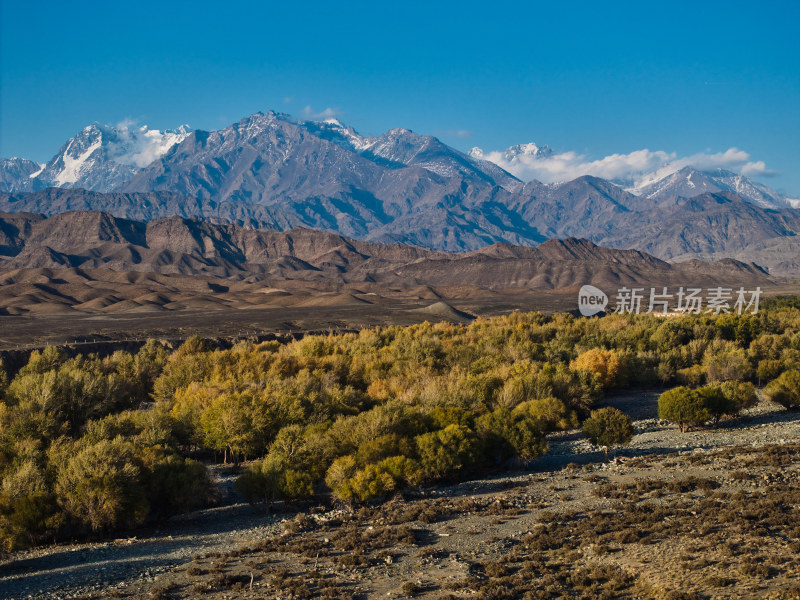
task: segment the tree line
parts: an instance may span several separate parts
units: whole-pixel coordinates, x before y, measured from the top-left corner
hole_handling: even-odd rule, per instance
[[[629,425],[608,411],[586,419],[607,390],[661,385],[670,388],[659,401],[661,414],[684,428],[733,416],[756,401],[755,387],[764,386],[764,395],[789,407],[800,405],[800,313],[790,300],[771,301],[758,315],[692,315],[667,319],[636,314],[583,319],[564,314],[518,313],[476,321],[467,327],[445,323],[373,328],[354,333],[309,336],[292,342],[238,343],[228,350],[214,349],[197,337],[173,351],[153,340],[136,353],[118,352],[103,358],[91,354],[70,359],[53,347],[32,353],[27,365],[11,378],[0,372],[0,537],[7,550],[60,537],[105,532],[191,508],[206,500],[211,489],[203,461],[220,460],[247,464],[236,485],[252,502],[300,498],[324,492],[351,503],[385,497],[404,487],[474,475],[476,471],[527,463],[546,451],[546,433],[581,425],[592,441],[606,447],[630,438]]]

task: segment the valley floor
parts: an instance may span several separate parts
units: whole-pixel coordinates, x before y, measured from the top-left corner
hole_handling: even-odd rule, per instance
[[[576,597],[593,598],[800,597],[800,519],[800,415],[764,400],[738,420],[725,421],[716,429],[683,432],[656,418],[657,389],[609,397],[606,402],[631,414],[636,428],[635,440],[609,463],[575,431],[550,436],[550,451],[526,470],[425,491],[375,507],[352,511],[342,507],[286,506],[271,514],[260,513],[239,502],[230,490],[231,475],[217,471],[222,504],[106,543],[63,545],[19,553],[0,565],[0,598],[383,598],[413,596],[423,598],[540,598]]]
[[[205,302],[202,295],[196,297],[197,305],[168,310],[161,306],[142,307],[126,312],[84,312],[46,303],[28,314],[6,315],[0,309],[0,352],[25,352],[48,345],[57,345],[85,353],[102,350],[102,346],[126,347],[128,342],[142,342],[150,338],[180,342],[194,335],[212,339],[242,339],[316,332],[355,330],[368,327],[447,321],[458,323],[469,322],[468,316],[489,317],[517,312],[537,311],[547,314],[577,310],[577,289],[537,290],[513,288],[497,291],[475,288],[470,285],[439,289],[440,295],[430,290],[419,293],[397,292],[396,297],[362,295],[357,299],[342,300],[341,294],[303,291],[305,300],[295,305],[251,306]],[[764,296],[797,295],[800,291],[800,283],[787,281],[770,289]],[[3,288],[0,299],[7,295],[7,289]]]
[[[520,290],[502,294],[491,294],[485,297],[448,297],[443,301],[436,297],[407,299],[373,299],[371,303],[339,304],[323,305],[324,297],[316,297],[318,306],[249,308],[228,307],[223,309],[206,306],[192,309],[113,314],[80,313],[75,311],[47,314],[0,316],[0,351],[22,351],[49,345],[70,346],[83,352],[95,351],[94,344],[107,343],[124,345],[126,341],[144,341],[150,338],[179,341],[195,335],[208,338],[242,338],[281,334],[353,330],[369,327],[445,321],[467,322],[458,311],[485,317],[509,313],[515,310],[551,312],[571,310],[577,306],[577,289],[573,293]]]

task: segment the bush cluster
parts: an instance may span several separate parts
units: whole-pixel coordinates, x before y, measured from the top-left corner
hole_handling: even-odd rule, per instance
[[[105,531],[185,508],[204,496],[208,483],[203,466],[188,457],[250,463],[237,484],[253,501],[299,498],[330,490],[343,501],[362,502],[390,496],[405,486],[474,475],[477,470],[530,461],[546,450],[545,433],[578,426],[607,389],[656,385],[679,386],[662,396],[662,415],[687,427],[735,414],[755,402],[754,385],[765,385],[765,395],[789,407],[799,404],[800,316],[795,307],[777,304],[757,315],[695,315],[666,319],[643,315],[612,315],[599,319],[580,319],[564,314],[515,313],[462,326],[443,323],[366,329],[356,333],[309,336],[287,344],[242,342],[222,351],[195,337],[171,352],[152,340],[137,353],[117,352],[105,358],[91,355],[69,358],[52,347],[32,354],[27,366],[9,378],[0,368],[0,535],[5,548],[40,542],[56,535]],[[585,432],[600,445],[624,444],[630,433],[625,420],[604,412],[590,419]]]
[[[59,536],[106,533],[114,528],[139,525],[149,518],[171,514],[205,501],[210,486],[204,465],[183,456],[174,436],[174,424],[170,416],[152,411],[135,410],[148,397],[169,353],[160,345],[150,341],[135,356],[121,351],[103,359],[91,355],[68,358],[54,347],[32,353],[27,364],[10,382],[4,375],[0,408],[0,548],[8,550],[52,540]]]
[[[659,418],[676,422],[683,432],[690,426],[699,426],[711,420],[716,425],[723,416],[736,416],[743,410],[754,406],[758,400],[755,388],[751,382],[729,381],[710,384],[694,389],[683,386],[673,388],[663,393],[659,398]]]

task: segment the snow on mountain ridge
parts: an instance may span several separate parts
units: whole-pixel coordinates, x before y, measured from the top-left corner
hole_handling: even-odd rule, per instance
[[[471,157],[482,160],[487,160],[495,163],[500,155],[504,161],[513,164],[525,158],[530,159],[539,159],[548,157],[553,155],[553,151],[549,146],[545,145],[540,146],[532,141],[528,143],[512,145],[502,152],[485,152],[479,147],[473,147],[468,153]]]
[[[6,159],[0,157],[0,192],[7,192],[16,190],[20,183],[32,191],[34,189],[33,178],[42,171],[44,165],[24,158],[16,157]]]
[[[767,208],[800,207],[800,199],[790,198],[736,172],[714,167],[725,166],[741,173],[767,172],[763,162],[753,163],[748,154],[735,148],[716,154],[700,154],[682,158],[673,153],[645,150],[610,155],[596,161],[575,152],[555,153],[550,147],[532,142],[510,146],[503,151],[485,152],[477,146],[465,154],[443,143],[435,137],[416,133],[406,128],[393,128],[378,136],[363,136],[334,117],[301,122],[286,114],[269,111],[251,115],[225,129],[199,133],[198,141],[187,146],[187,152],[202,152],[208,137],[218,140],[223,149],[232,150],[251,143],[266,132],[276,153],[285,155],[289,136],[304,136],[304,131],[387,168],[419,167],[443,177],[476,177],[514,192],[522,187],[521,178],[548,183],[567,182],[586,175],[602,178],[636,195],[653,198],[671,194],[690,197],[706,192],[730,191],[739,194],[749,202]],[[65,143],[56,155],[45,166],[29,161],[22,163],[7,159],[0,167],[0,190],[32,191],[50,186],[81,187],[94,191],[113,191],[121,189],[138,173],[164,156],[192,132],[188,126],[162,131],[125,122],[113,126],[95,123],[86,127]],[[688,169],[677,181],[673,176],[683,170]]]
[[[95,123],[84,128],[64,144],[56,155],[42,168],[30,177],[32,186],[40,188],[49,186],[62,187],[80,187],[95,191],[110,191],[128,180],[138,171],[164,155],[175,145],[189,135],[191,129],[185,125],[173,130],[162,131],[143,126],[135,127],[131,122],[124,122],[115,126]]]
[[[99,149],[102,143],[100,139],[97,139],[85,150],[75,157],[68,152],[73,146],[74,139],[70,141],[65,151],[61,157],[62,167],[55,175],[51,181],[59,187],[63,187],[67,185],[76,183],[81,176],[81,172],[89,159],[94,152]]]
[[[143,126],[132,130],[126,126],[117,127],[118,142],[112,142],[112,150],[111,158],[121,164],[127,164],[141,168],[145,167],[168,152],[171,147],[186,138],[192,132],[188,125],[183,125],[176,129],[160,131]]]
[[[315,136],[337,144],[370,160],[381,159],[388,165],[398,166],[417,166],[443,177],[454,177],[469,173],[481,172],[483,177],[488,175],[499,185],[509,190],[522,186],[520,182],[502,170],[494,163],[462,153],[443,143],[434,136],[419,134],[406,128],[393,128],[378,136],[365,137],[357,133],[352,127],[342,124],[338,119],[329,118],[321,121],[306,121],[299,124]]]
[[[737,194],[749,203],[768,209],[800,208],[800,201],[790,198],[742,175],[721,168],[705,171],[701,171],[687,166],[651,183],[627,190],[634,194],[649,199],[658,200],[676,196],[692,197],[709,192],[732,192]]]
[[[316,135],[323,134],[320,137],[336,142],[337,140],[330,140],[324,133],[338,137],[340,142],[344,142],[345,147],[357,152],[361,152],[369,148],[371,138],[367,138],[357,133],[353,127],[345,125],[335,118],[329,118],[322,121],[307,121],[301,124],[308,130]]]
[[[670,196],[692,197],[708,192],[734,192],[751,204],[771,209],[800,208],[800,200],[791,198],[749,178],[744,173],[767,173],[764,162],[753,162],[749,154],[735,148],[716,154],[702,153],[687,157],[661,151],[640,150],[624,154],[613,154],[598,160],[592,160],[583,155],[573,152],[554,153],[548,146],[541,146],[535,143],[513,145],[503,151],[485,152],[476,146],[468,153],[471,157],[490,161],[507,170],[518,177],[550,183],[567,182],[584,175],[596,176],[611,182],[634,195],[650,199],[660,199]]]

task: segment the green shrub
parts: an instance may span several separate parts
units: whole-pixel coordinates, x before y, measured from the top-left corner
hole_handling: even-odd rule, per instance
[[[720,384],[722,392],[728,400],[733,406],[734,415],[745,409],[751,408],[758,403],[758,397],[756,393],[755,386],[749,382],[726,381]]]
[[[681,386],[663,392],[658,400],[659,414],[660,419],[671,421],[678,424],[681,432],[686,431],[689,426],[701,425],[710,419],[711,415],[705,405],[702,397],[697,391]]]
[[[406,456],[393,456],[385,459],[378,464],[379,468],[388,473],[393,477],[395,481],[404,483],[408,485],[414,485],[420,483],[423,476],[419,462]]]
[[[143,477],[148,499],[153,513],[164,517],[204,505],[208,500],[212,486],[205,466],[195,461],[161,449],[149,449],[143,458],[145,472]]]
[[[716,427],[722,415],[728,415],[733,414],[738,411],[733,400],[726,395],[719,384],[712,384],[695,390],[695,393],[701,398],[703,406],[711,417]]]
[[[81,449],[59,469],[55,488],[59,503],[70,516],[95,531],[102,531],[121,526],[129,527],[142,523],[148,515],[149,507],[141,462],[137,457],[133,445],[118,438],[112,441],[103,440],[94,445]]]
[[[782,405],[787,408],[794,408],[800,405],[800,370],[793,369],[782,373],[779,377],[768,384],[764,389],[764,393],[767,398]]]
[[[502,407],[484,415],[478,419],[476,425],[482,440],[482,452],[486,461],[501,462],[515,456],[525,460],[529,460],[542,454],[547,448],[540,428],[542,423],[536,418],[531,418],[525,408],[526,403],[522,403],[522,409],[512,411]]]
[[[426,478],[438,478],[452,473],[477,462],[479,447],[477,438],[472,430],[463,426],[452,424],[443,429],[416,437],[415,442],[422,471]]]
[[[589,418],[584,421],[582,431],[594,446],[604,446],[606,455],[611,447],[621,445],[626,445],[631,441],[634,432],[631,420],[628,416],[617,409],[612,407],[605,407],[592,412]]]
[[[398,483],[392,475],[392,474],[380,466],[370,464],[355,473],[355,474],[350,480],[349,484],[354,496],[360,500],[365,501],[383,497],[394,491],[397,487]]]
[[[302,464],[294,463],[286,456],[280,453],[271,451],[265,458],[250,465],[240,477],[235,482],[236,489],[242,493],[250,502],[262,502],[270,503],[278,499],[294,499],[312,495],[314,490],[314,477]]]
[[[758,362],[756,373],[760,384],[761,381],[768,382],[774,380],[780,375],[783,369],[783,364],[781,360],[773,359],[766,359]]]
[[[15,497],[0,495],[0,548],[10,551],[37,544],[45,540],[65,524],[64,516],[57,503],[55,495],[45,492],[38,492],[30,495]]]

